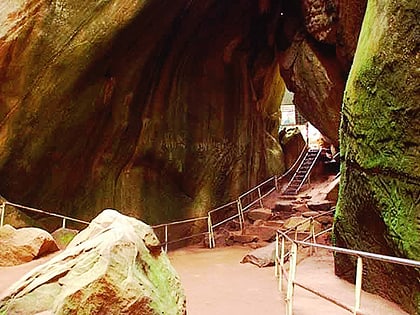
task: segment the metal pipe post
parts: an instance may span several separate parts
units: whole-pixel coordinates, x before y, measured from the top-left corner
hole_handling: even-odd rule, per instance
[[[293,306],[294,284],[296,271],[297,257],[297,245],[296,243],[292,243],[292,245],[290,253],[290,264],[289,269],[288,284],[286,302],[286,311],[287,315],[293,315]]]
[[[240,199],[238,199],[237,204],[238,213],[240,228],[241,232],[243,229],[242,214],[242,208],[241,204]]]
[[[264,206],[263,204],[261,191],[260,187],[258,187],[258,191],[259,199],[260,207],[263,208]]]
[[[279,236],[278,232],[276,232],[275,255],[275,277],[277,278],[279,275]]]
[[[4,224],[4,220],[5,214],[6,204],[4,203],[3,202],[0,206],[0,226],[1,228]]]
[[[168,250],[168,225],[165,225],[165,231],[164,229],[165,235],[165,251],[167,254]]]
[[[62,228],[66,228],[66,218],[63,218],[62,223]]]
[[[283,236],[281,238],[281,244],[280,261],[280,267],[279,284],[279,291],[283,292],[283,271],[284,267],[285,249],[285,240]]]
[[[357,315],[360,309],[361,295],[362,284],[363,270],[363,264],[362,257],[358,256],[357,259],[356,275],[355,292],[355,306],[353,314]]]
[[[209,248],[214,248],[215,246],[215,242],[214,238],[212,222],[211,218],[211,214],[209,212],[208,214],[208,225],[209,243]]]

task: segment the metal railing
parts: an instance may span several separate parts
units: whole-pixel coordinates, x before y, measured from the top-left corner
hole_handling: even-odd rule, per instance
[[[38,209],[18,204],[6,201],[7,202],[3,202],[0,206],[0,226],[1,228],[4,224],[5,215],[7,206],[11,206],[19,209],[23,209],[27,211],[38,213],[54,217],[59,218],[62,220],[62,228],[66,228],[66,222],[69,221],[89,225],[89,222],[77,219],[67,216]]]
[[[355,315],[359,314],[362,315],[365,314],[360,310],[363,275],[363,258],[377,260],[389,263],[397,264],[411,267],[420,268],[420,261],[413,260],[383,255],[331,246],[324,245],[308,242],[307,239],[301,241],[291,238],[284,232],[278,230],[276,234],[275,269],[275,275],[278,279],[278,289],[283,292],[283,276],[287,282],[286,303],[286,315],[293,315],[294,286],[297,286],[318,296],[346,310]],[[296,281],[296,270],[299,245],[306,247],[326,249],[334,252],[353,256],[357,257],[355,291],[355,302],[353,308],[334,298]],[[286,240],[292,244],[288,256],[285,252],[285,244]],[[287,274],[284,266],[287,255],[289,258],[289,270]],[[315,240],[317,235],[312,238]]]
[[[263,207],[263,200],[274,191],[279,189],[279,182],[290,175],[307,151],[308,147],[306,145],[302,150],[299,156],[294,163],[285,173],[280,176],[275,175],[266,180],[242,194],[235,200],[208,211],[206,216],[155,225],[151,227],[157,232],[163,228],[164,238],[164,242],[161,243],[165,250],[168,251],[168,245],[194,238],[205,235],[209,236],[208,237],[209,248],[214,248],[216,244],[215,245],[214,229],[234,219],[239,218],[240,229],[242,232],[245,220],[244,213],[252,209],[258,202],[260,207]],[[170,232],[168,228],[190,223],[193,224],[207,219],[207,231],[201,232],[178,238],[173,240],[169,240]],[[89,222],[54,213],[49,212],[9,202],[4,202],[0,207],[1,214],[0,221],[0,226],[3,226],[6,206],[8,205],[34,212],[40,213],[62,219],[62,226],[66,227],[66,220],[89,225]],[[216,214],[223,210],[230,209],[236,204],[236,209],[235,214],[216,222],[216,218],[222,216]],[[247,199],[252,201],[245,205]]]
[[[228,222],[238,218],[240,229],[242,232],[245,220],[244,213],[252,209],[252,207],[258,203],[260,207],[264,207],[263,200],[274,191],[279,189],[279,185],[280,181],[288,176],[295,168],[305,154],[308,148],[304,147],[299,156],[294,163],[285,173],[280,176],[275,175],[266,180],[242,194],[235,200],[208,211],[206,217],[202,217],[162,224],[152,227],[155,228],[165,228],[165,240],[162,244],[167,252],[168,246],[166,245],[203,235],[208,235],[208,248],[213,248],[216,246],[214,233],[214,229]],[[196,234],[169,241],[168,234],[168,227],[188,222],[192,222],[207,219],[207,231],[202,233]],[[218,213],[222,211],[228,211],[225,209],[231,209],[231,210],[227,212],[235,213],[218,221],[217,222]],[[251,203],[245,204],[247,199],[251,199]],[[236,205],[235,211],[231,208]],[[251,197],[256,194],[256,198]]]

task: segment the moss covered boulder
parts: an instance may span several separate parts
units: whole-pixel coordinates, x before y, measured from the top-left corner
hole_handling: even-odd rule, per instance
[[[415,0],[393,1],[376,0],[369,1],[353,65],[347,85],[344,100],[341,130],[341,151],[342,167],[340,189],[334,229],[335,245],[388,255],[420,260],[420,136],[420,84],[419,75],[420,61],[418,52],[420,33],[418,18],[420,14],[420,3]],[[420,314],[420,274],[419,270],[367,260],[365,264],[364,288],[369,291],[378,293],[400,304],[412,314]],[[337,255],[335,262],[336,273],[350,280],[354,279],[354,260],[346,256]]]
[[[182,315],[186,314],[185,296],[181,287],[179,278],[165,253],[161,251],[160,244],[151,227],[133,218],[122,215],[114,210],[105,210],[92,221],[89,227],[79,233],[68,246],[66,250],[32,271],[9,289],[9,293],[0,303],[0,314],[38,314],[42,312],[53,314],[133,314],[152,315],[165,314]]]

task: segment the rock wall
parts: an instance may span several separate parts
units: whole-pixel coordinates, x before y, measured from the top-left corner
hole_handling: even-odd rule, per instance
[[[273,12],[257,2],[241,1],[225,3],[218,1],[92,1],[54,1],[14,0],[3,6],[0,16],[0,176],[0,193],[9,200],[90,219],[102,208],[112,207],[141,218],[150,223],[200,215],[210,208],[236,196],[257,182],[283,170],[281,148],[273,136],[277,135],[278,107],[284,88],[278,69],[273,40]],[[91,214],[79,209],[93,209]]]
[[[420,64],[418,56],[418,49],[420,34],[418,19],[420,8],[419,2],[414,0],[394,1],[377,0],[369,2],[354,61],[346,88],[341,129],[341,155],[342,165],[340,189],[334,232],[336,245],[388,255],[420,260],[420,202],[420,170],[419,166],[420,154],[420,89],[418,71]],[[365,264],[364,289],[378,293],[400,304],[411,314],[420,314],[420,270],[366,260]],[[354,260],[342,255],[336,255],[336,274],[353,281],[355,269]]]

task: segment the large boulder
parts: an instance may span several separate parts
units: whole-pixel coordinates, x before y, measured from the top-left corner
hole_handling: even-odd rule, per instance
[[[47,232],[38,228],[22,228],[16,229],[10,225],[6,225],[0,228],[0,266],[13,266],[25,263],[48,254],[59,250],[58,246],[51,235]]]
[[[420,209],[419,195],[420,179],[420,114],[419,72],[420,66],[419,49],[420,29],[418,21],[420,14],[420,3],[416,0],[393,1],[377,0],[369,1],[354,61],[345,92],[341,133],[341,156],[342,164],[340,189],[334,228],[334,239],[337,246],[394,256],[420,260],[420,231],[419,227]],[[398,303],[411,314],[420,314],[420,270],[371,260],[364,260],[364,289],[380,294]],[[350,281],[354,281],[355,269],[355,260],[345,255],[336,255],[335,263],[336,273]]]
[[[133,218],[119,214],[114,210],[105,210],[92,221],[89,227],[79,233],[68,246],[66,250],[32,271],[9,289],[9,294],[0,302],[0,313],[19,314],[83,314],[142,314],[146,315],[171,314],[186,314],[185,299],[179,278],[165,253],[161,251],[160,243],[151,227]]]
[[[288,89],[294,92],[294,104],[296,104],[303,116],[311,122],[323,135],[327,136],[334,145],[338,145],[338,131],[340,120],[340,112],[341,102],[344,90],[345,78],[336,59],[328,57],[316,43],[304,33],[297,33],[293,39],[291,46],[281,54],[281,72],[287,85]]]
[[[280,76],[275,50],[273,21],[277,10],[260,11],[257,1],[217,2],[213,0],[194,2],[187,0],[162,1],[90,0],[83,1],[63,0],[58,3],[47,0],[10,0],[2,4],[0,17],[0,191],[6,198],[44,209],[56,209],[63,213],[89,220],[105,207],[115,207],[151,223],[202,215],[214,206],[230,200],[260,181],[283,171],[281,148],[276,140],[279,122],[279,105],[285,86]]]
[[[306,143],[299,128],[297,127],[288,129],[282,138],[280,139],[282,148],[284,153],[285,165],[286,169],[290,169],[294,164],[299,157],[302,151],[306,147]]]

